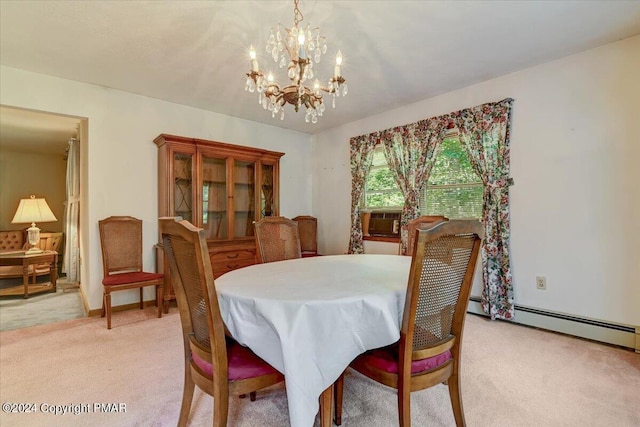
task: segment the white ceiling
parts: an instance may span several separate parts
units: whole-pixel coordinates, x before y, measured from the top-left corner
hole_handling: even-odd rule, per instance
[[[343,73],[349,86],[349,95],[339,99],[335,111],[329,107],[316,125],[304,123],[304,114],[287,107],[285,120],[274,119],[258,105],[257,95],[244,92],[245,74],[249,69],[248,46],[257,45],[261,66],[279,71],[276,75],[281,84],[286,77],[263,50],[271,27],[280,22],[289,28],[293,21],[293,1],[0,1],[0,61],[3,65],[108,87],[311,134],[384,111],[614,41],[640,34],[640,1],[325,1],[299,0],[304,22],[318,27],[327,38],[328,52],[316,72],[323,80],[329,77],[333,57],[339,48],[346,58]]]
[[[34,152],[63,155],[66,151],[69,139],[78,135],[80,119],[65,116],[0,106],[0,147],[5,150]]]

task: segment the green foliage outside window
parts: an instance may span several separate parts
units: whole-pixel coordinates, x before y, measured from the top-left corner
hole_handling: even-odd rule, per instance
[[[372,164],[372,168],[367,179],[366,189],[365,204],[367,208],[401,208],[404,203],[404,198],[397,186],[394,178],[387,164],[382,147],[380,147],[375,150]]]
[[[445,139],[441,146],[429,179],[420,201],[420,211],[422,215],[443,215],[451,219],[460,218],[480,218],[482,214],[482,203],[483,187],[481,181],[475,172],[464,148],[457,137]],[[369,209],[400,209],[404,203],[404,199],[396,184],[393,176],[387,165],[382,146],[375,150],[371,171],[367,179],[365,195],[365,207]]]

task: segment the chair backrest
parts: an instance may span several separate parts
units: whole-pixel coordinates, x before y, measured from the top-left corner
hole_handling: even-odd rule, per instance
[[[290,259],[301,258],[301,248],[297,222],[284,217],[267,217],[255,223],[255,236],[260,262],[265,263]]]
[[[419,229],[415,252],[412,259],[401,333],[401,350],[405,356],[415,360],[431,356],[453,348],[454,358],[459,356],[461,338],[474,272],[482,237],[484,233],[482,222],[475,220],[453,220],[440,222],[427,229]]]
[[[444,216],[421,216],[407,223],[407,229],[408,232],[406,249],[403,253],[402,249],[402,245],[399,246],[399,251],[401,255],[413,256],[413,250],[416,237],[416,231],[420,228],[426,225],[436,223],[434,222],[445,221],[449,219]]]
[[[212,376],[222,383],[227,382],[227,359],[224,326],[221,316],[204,230],[196,227],[187,221],[178,218],[160,218],[159,223],[163,246],[168,262],[182,325],[186,364],[191,362],[190,352],[194,352],[202,359],[212,363],[214,372]]]
[[[103,264],[103,269],[105,277],[113,273],[142,271],[142,220],[129,216],[112,216],[99,221],[99,227]]]
[[[45,232],[46,233],[40,232],[40,240],[38,246],[40,249],[49,251],[49,250],[58,252],[59,254],[63,236],[63,232],[57,232],[53,233]]]
[[[301,251],[304,252],[317,253],[317,218],[304,215],[306,216],[297,216],[292,219],[298,224],[298,230],[300,238],[301,247]]]

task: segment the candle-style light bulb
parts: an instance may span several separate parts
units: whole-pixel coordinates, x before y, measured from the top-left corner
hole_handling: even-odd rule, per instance
[[[251,44],[249,53],[251,61],[251,68],[253,72],[257,72],[259,71],[259,67],[258,62],[256,58],[256,53],[255,48]]]
[[[343,58],[342,55],[341,51],[339,50],[336,56],[336,64],[334,70],[334,77],[339,77],[341,74],[341,66]]]
[[[300,59],[305,59],[306,57],[305,44],[305,34],[303,30],[298,31],[298,44],[299,50],[298,55]]]
[[[272,83],[274,79],[272,72],[269,72],[268,76],[267,78],[269,83]]]

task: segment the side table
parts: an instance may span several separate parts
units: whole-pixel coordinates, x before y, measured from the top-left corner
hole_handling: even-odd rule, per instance
[[[15,286],[0,290],[0,296],[18,295],[23,294],[24,298],[29,298],[30,294],[47,291],[56,292],[58,252],[54,251],[44,251],[40,253],[28,254],[24,251],[10,252],[0,253],[0,266],[22,265],[23,269],[23,286]],[[29,284],[29,265],[35,265],[42,264],[47,263],[51,265],[50,276],[50,282],[41,284]]]

